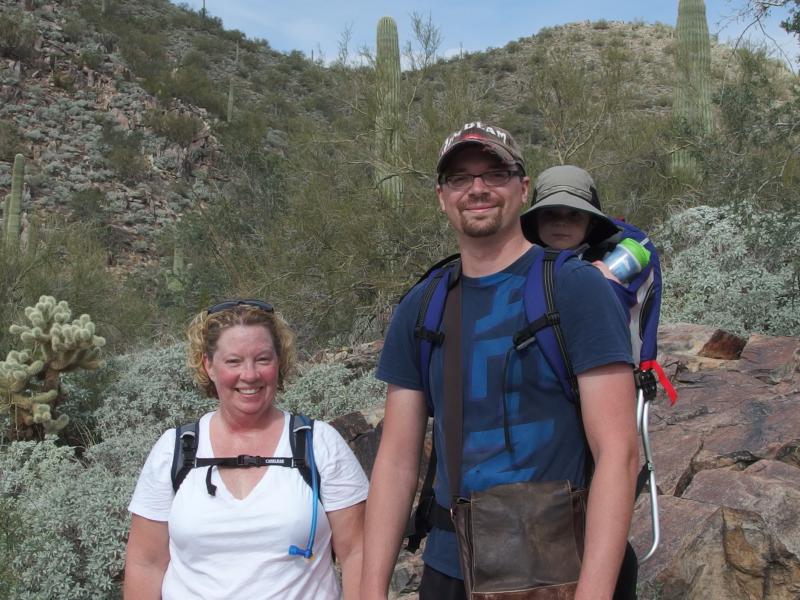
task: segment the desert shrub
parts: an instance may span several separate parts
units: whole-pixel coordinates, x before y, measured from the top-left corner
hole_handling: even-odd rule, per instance
[[[287,411],[305,414],[317,419],[328,420],[337,416],[376,405],[383,401],[386,391],[386,385],[375,378],[373,372],[358,374],[340,364],[333,363],[313,366],[299,378],[288,386],[280,399],[280,405]]]
[[[94,429],[86,438],[94,441],[77,461],[75,448],[58,445],[53,437],[39,443],[12,443],[0,447],[0,504],[4,510],[0,529],[0,556],[10,575],[0,569],[0,584],[14,590],[15,594],[2,596],[32,600],[108,598],[118,597],[129,517],[126,509],[139,471],[152,444],[163,431],[175,424],[192,420],[213,406],[214,401],[201,397],[191,383],[185,363],[185,352],[182,343],[160,349],[152,348],[112,359],[105,373],[116,373],[103,391],[94,418]],[[74,395],[79,388],[73,380],[66,388]]]
[[[185,28],[200,29],[203,24],[203,19],[202,15],[194,11],[185,3],[179,3],[178,6],[179,10],[171,11],[169,17],[171,25],[176,28]]]
[[[88,24],[78,16],[73,14],[70,14],[66,16],[62,29],[62,33],[66,41],[76,43],[82,40],[87,31]]]
[[[217,400],[204,397],[193,384],[186,362],[185,346],[181,343],[175,343],[163,348],[147,348],[116,357],[109,363],[108,368],[117,373],[117,378],[104,395],[102,404],[95,413],[98,435],[105,440],[118,437],[132,431],[147,438],[138,457],[141,465],[147,450],[159,434],[168,428],[195,419],[215,406]]]
[[[214,35],[196,35],[192,41],[193,47],[211,57],[220,58],[232,52],[228,42]]]
[[[653,235],[663,248],[664,292],[663,315],[666,320],[708,324],[741,334],[760,332],[773,335],[800,335],[800,308],[797,304],[800,297],[800,217],[780,212],[757,211],[746,208],[699,206],[682,211],[671,218]]]
[[[81,52],[80,59],[81,63],[91,69],[98,70],[102,65],[105,59],[105,54],[97,48],[93,48],[91,49],[85,49]]]
[[[144,124],[171,141],[182,146],[188,146],[194,138],[203,129],[203,122],[199,119],[190,115],[185,115],[169,112],[151,111],[145,115]]]
[[[105,196],[101,190],[97,188],[88,188],[88,189],[77,191],[72,193],[69,199],[68,204],[72,212],[72,219],[78,222],[87,223],[100,223],[103,219],[103,207],[105,203]]]
[[[142,132],[126,131],[116,128],[110,123],[105,123],[102,129],[101,142],[107,149],[105,156],[110,167],[126,182],[130,183],[142,179],[147,172],[147,165],[141,153],[141,144],[143,136]]]
[[[85,587],[86,579],[90,580],[94,592],[109,588],[110,579],[108,569],[112,569],[115,561],[119,567],[120,558],[113,560],[113,552],[106,558],[111,560],[103,574],[90,569],[82,557],[87,557],[96,566],[93,554],[98,548],[97,544],[83,543],[89,533],[81,521],[89,522],[90,515],[81,513],[83,507],[98,508],[93,501],[97,490],[105,487],[101,481],[92,481],[81,477],[83,469],[75,460],[71,447],[58,447],[52,438],[42,442],[14,442],[0,450],[0,470],[3,474],[0,484],[0,495],[16,514],[24,511],[23,528],[16,543],[16,553],[11,562],[12,567],[19,576],[19,598],[43,599],[54,598],[87,598],[91,588]],[[99,525],[106,529],[109,523],[101,511]],[[79,481],[87,487],[82,490],[76,486]],[[119,547],[116,554],[122,556]]]
[[[9,121],[0,120],[0,160],[12,162],[16,154],[24,152],[24,146],[23,139],[14,123]]]
[[[15,506],[13,499],[0,496],[0,513],[3,517],[0,521],[0,596],[6,598],[16,598],[21,590],[20,577],[13,567],[13,558],[19,554],[19,548],[22,538],[23,526],[21,516]]]
[[[107,228],[79,223],[67,224],[60,220],[55,220],[41,225],[33,224],[28,233],[28,247],[22,252],[0,248],[0,352],[3,356],[10,348],[9,325],[22,314],[24,307],[34,304],[41,294],[51,295],[66,300],[76,313],[89,313],[98,327],[98,333],[106,338],[111,351],[122,348],[150,335],[151,307],[145,294],[106,269],[108,254],[99,235]]]
[[[132,30],[122,37],[120,43],[120,51],[131,69],[138,77],[143,77],[152,89],[155,81],[160,80],[166,64],[167,59],[163,36],[157,33],[150,33],[145,30]]]
[[[33,19],[18,7],[3,10],[0,14],[0,56],[18,60],[24,60],[32,57],[37,31]]]
[[[163,80],[158,94],[165,99],[174,97],[205,108],[219,116],[225,115],[227,109],[226,88],[217,84],[210,79],[206,70],[193,62],[182,64],[172,76]]]
[[[52,80],[54,86],[67,92],[68,93],[74,93],[75,89],[75,78],[70,74],[57,71],[53,73]]]

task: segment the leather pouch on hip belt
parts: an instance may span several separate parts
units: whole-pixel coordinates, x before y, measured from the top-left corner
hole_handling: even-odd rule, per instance
[[[473,493],[470,499],[457,502],[453,512],[464,582],[470,600],[567,600],[573,598],[580,570],[585,526],[587,490],[572,490],[568,481],[526,482],[503,485]]]

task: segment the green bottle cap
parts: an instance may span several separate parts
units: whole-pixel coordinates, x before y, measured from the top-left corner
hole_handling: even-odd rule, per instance
[[[642,270],[648,266],[650,261],[650,251],[637,241],[631,238],[625,238],[618,243],[629,251],[634,258],[639,264]]]

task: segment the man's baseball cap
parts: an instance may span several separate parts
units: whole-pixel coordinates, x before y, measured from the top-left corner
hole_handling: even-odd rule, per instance
[[[478,145],[495,154],[500,160],[509,165],[519,165],[524,175],[525,169],[521,150],[511,135],[507,130],[478,121],[466,123],[462,128],[448,136],[441,148],[437,165],[437,174],[441,175],[456,152],[468,145]]]
[[[593,224],[587,236],[586,243],[594,245],[616,234],[620,229],[602,211],[594,180],[588,172],[576,166],[568,165],[559,165],[547,169],[540,174],[536,181],[530,208],[520,216],[523,232],[528,240],[541,245],[536,220],[536,211],[543,208],[560,207],[576,209],[591,214]]]

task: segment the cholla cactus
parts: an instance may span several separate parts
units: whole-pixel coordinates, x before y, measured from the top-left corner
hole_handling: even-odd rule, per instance
[[[380,19],[377,29],[376,76],[376,97],[377,103],[376,124],[376,182],[383,196],[396,208],[400,207],[403,190],[403,179],[396,173],[400,158],[399,154],[400,118],[400,99],[399,95],[400,77],[400,58],[397,28],[394,19],[388,16]]]
[[[55,418],[54,410],[61,401],[60,373],[80,368],[92,370],[101,367],[100,350],[105,344],[105,339],[95,335],[95,326],[89,315],[84,314],[70,323],[71,311],[66,301],[57,302],[52,296],[41,296],[36,305],[25,309],[25,315],[30,325],[12,325],[9,332],[19,336],[22,349],[9,352],[5,361],[0,361],[0,409],[11,410],[13,417],[11,436],[17,439],[33,439],[43,432],[53,432],[62,429],[68,422],[68,417],[65,413]]]
[[[676,44],[676,73],[674,114],[684,132],[692,136],[707,133],[712,129],[711,96],[710,84],[711,78],[710,43],[704,0],[680,0],[675,34]],[[682,171],[691,176],[696,176],[696,160],[687,150],[679,150],[673,154],[672,165],[674,170]]]

